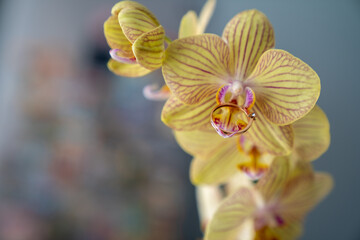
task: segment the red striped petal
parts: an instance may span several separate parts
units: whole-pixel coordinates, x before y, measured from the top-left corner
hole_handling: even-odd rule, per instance
[[[245,84],[250,85],[256,94],[257,98],[256,104],[267,119],[276,124],[283,125],[287,125],[305,116],[314,106],[320,94],[320,80],[315,71],[311,69],[308,65],[286,51],[274,49],[266,52],[262,55],[255,69]]]
[[[227,83],[230,79],[228,71],[229,57],[229,49],[226,43],[218,36],[211,34],[204,34],[180,39],[176,40],[170,44],[166,51],[165,58],[163,64],[163,74],[166,82],[174,95],[183,102],[189,104],[194,104],[202,102],[210,96],[215,100],[217,90],[222,85]]]
[[[263,52],[274,47],[275,43],[273,29],[271,24],[265,15],[257,10],[247,10],[236,15],[226,26],[223,33],[223,37],[230,46],[230,55],[233,62],[232,67],[232,71],[237,79],[246,79],[251,73]]]

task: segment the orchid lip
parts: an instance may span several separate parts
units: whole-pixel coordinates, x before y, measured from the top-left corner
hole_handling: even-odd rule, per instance
[[[121,51],[120,49],[111,49],[109,52],[110,55],[112,59],[113,59],[118,62],[128,64],[135,64],[136,62],[136,58],[134,57],[130,58],[120,57],[117,53]]]
[[[240,134],[245,133],[251,126],[256,117],[255,113],[250,113],[245,109],[235,104],[231,103],[225,103],[217,106],[213,109],[210,115],[210,118],[211,124],[215,129],[219,135],[225,138],[227,138]],[[214,121],[214,113],[219,109],[224,107],[231,107],[237,110],[239,110],[247,116],[248,122],[244,127],[240,126],[236,126],[238,127],[238,129],[234,129],[234,128],[231,130],[223,128],[215,119]]]

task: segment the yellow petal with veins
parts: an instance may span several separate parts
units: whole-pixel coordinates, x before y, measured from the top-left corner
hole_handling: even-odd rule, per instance
[[[120,1],[112,7],[111,13],[115,16],[119,14],[119,12],[125,8],[134,9],[138,10],[142,12],[150,18],[152,22],[153,22],[158,25],[160,25],[159,24],[154,14],[143,5],[137,2],[133,1]]]
[[[236,143],[226,143],[208,151],[209,155],[204,158],[203,156],[199,157],[195,157],[191,164],[190,171],[190,176],[192,183],[196,185],[201,184],[219,184],[227,182],[235,173],[239,171],[237,167],[238,164],[244,161],[249,161],[248,156],[241,152],[236,148]],[[232,140],[232,138],[228,139],[223,140]]]
[[[164,44],[165,34],[164,27],[160,26],[142,35],[134,42],[133,47],[133,51],[137,61],[140,65],[150,70],[154,70],[161,67],[163,59],[165,47]]]
[[[330,143],[330,129],[329,122],[325,113],[322,111],[320,107],[316,105],[307,115],[294,123],[293,122],[294,136],[294,147],[293,158],[299,159],[307,161],[311,161],[316,159],[320,157],[328,148]]]
[[[153,15],[149,15],[149,11],[144,11],[143,9],[127,7],[120,10],[118,16],[118,20],[121,27],[123,31],[125,36],[127,37],[130,42],[134,43],[141,35],[150,31],[159,26],[158,21],[151,16]]]
[[[165,58],[163,64],[163,73],[165,80],[171,91],[178,99],[187,104],[195,104],[200,103],[210,96],[215,100],[216,93],[221,85],[225,84],[231,81],[228,71],[229,57],[229,49],[226,43],[220,37],[213,34],[203,34],[179,39],[172,42],[168,47],[165,53]]]
[[[289,155],[293,148],[294,139],[294,135],[293,130],[291,125],[283,126],[279,126],[267,121],[262,112],[256,105],[252,108],[256,115],[256,119],[253,123],[251,127],[245,134],[246,137],[250,138],[255,145],[263,152],[266,152],[275,155],[280,156]]]
[[[229,45],[232,63],[231,65],[235,78],[241,80],[245,80],[250,75],[262,53],[269,49],[274,47],[275,41],[272,25],[265,15],[259,11],[254,9],[241,12],[231,19],[224,29],[223,37]]]
[[[213,154],[213,152],[218,150],[222,145],[227,144],[236,147],[236,142],[235,138],[233,139],[225,139],[221,137],[211,129],[208,131],[201,131],[197,130],[191,131],[174,131],[175,137],[178,143],[182,149],[191,155],[203,158],[204,159],[208,157]]]
[[[237,146],[239,138],[231,138],[225,139],[221,137],[215,132],[210,130],[211,131],[175,131],[175,136],[178,143],[185,151],[194,156],[194,160],[192,161],[190,173],[192,182],[195,184],[212,184],[223,183],[233,176],[238,171],[237,166],[238,164],[249,160],[249,157],[239,150]]]
[[[315,71],[304,62],[285,51],[276,49],[272,49],[264,53],[261,57],[256,67],[246,82],[253,89],[256,94],[257,100],[255,104],[269,121],[279,125],[288,125],[306,115],[314,106],[320,94],[320,80]]]
[[[269,200],[273,197],[278,195],[285,185],[287,180],[288,180],[290,168],[289,161],[290,160],[286,157],[279,157],[274,159],[269,169],[266,173],[259,181],[256,185],[256,187],[262,195],[263,196],[265,200]]]
[[[134,57],[134,55],[132,49],[132,45],[129,41],[125,36],[118,22],[118,20],[116,16],[111,16],[105,21],[104,26],[104,31],[105,37],[110,48],[114,49],[118,49],[118,50],[117,54],[121,57],[126,58],[130,58]]]
[[[138,64],[127,64],[118,62],[112,59],[111,58],[108,62],[107,67],[108,65],[109,70],[116,74],[120,76],[131,77],[140,77],[145,75],[151,72],[151,70],[146,69],[141,66]]]
[[[284,219],[284,221],[291,222],[302,221],[306,214],[319,202],[330,192],[333,186],[333,182],[332,178],[329,174],[323,173],[316,173],[312,176],[306,175],[299,175],[293,178],[287,183],[283,192],[281,196],[280,196],[279,213]]]
[[[194,130],[199,129],[211,129],[215,134],[215,131],[212,127],[210,123],[210,115],[211,111],[216,105],[216,99],[210,96],[204,99],[202,103],[191,105],[187,105],[183,103],[173,95],[167,100],[164,106],[162,112],[161,119],[166,125],[175,130],[184,131]]]
[[[206,230],[204,240],[213,240],[238,239],[240,233],[243,227],[246,227],[247,220],[250,219],[255,212],[257,203],[257,196],[256,191],[250,188],[244,187],[238,189],[235,193],[226,198],[220,205],[215,213]]]

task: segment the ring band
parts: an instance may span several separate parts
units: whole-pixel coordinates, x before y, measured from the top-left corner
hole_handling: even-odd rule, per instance
[[[220,131],[222,136],[224,134],[227,136],[225,137],[230,137],[236,135],[244,133],[250,128],[253,122],[256,118],[255,112],[249,113],[243,108],[238,106],[238,105],[231,103],[225,103],[217,106],[213,109],[210,115],[211,124],[218,132]],[[213,120],[213,115],[215,111],[223,107],[232,107],[241,110],[246,115],[248,119],[248,123],[246,127],[245,128],[238,131],[230,131],[222,129],[218,126],[217,126]]]

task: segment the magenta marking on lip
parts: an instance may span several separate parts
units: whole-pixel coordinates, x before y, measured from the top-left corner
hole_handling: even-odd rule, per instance
[[[255,99],[254,92],[248,87],[245,88],[246,93],[246,97],[244,105],[245,109],[246,108],[250,107],[253,103]]]
[[[118,56],[117,52],[122,51],[119,49],[111,49],[109,52],[112,59],[113,59],[118,62],[123,63],[130,64],[134,64],[136,63],[136,59],[135,57],[131,58],[126,58]]]
[[[217,98],[217,99],[219,102],[220,103],[225,103],[225,96],[230,86],[229,85],[225,85],[227,86],[222,87],[218,93]]]
[[[283,226],[285,223],[284,219],[278,215],[275,215],[275,219],[278,225],[279,226]]]

